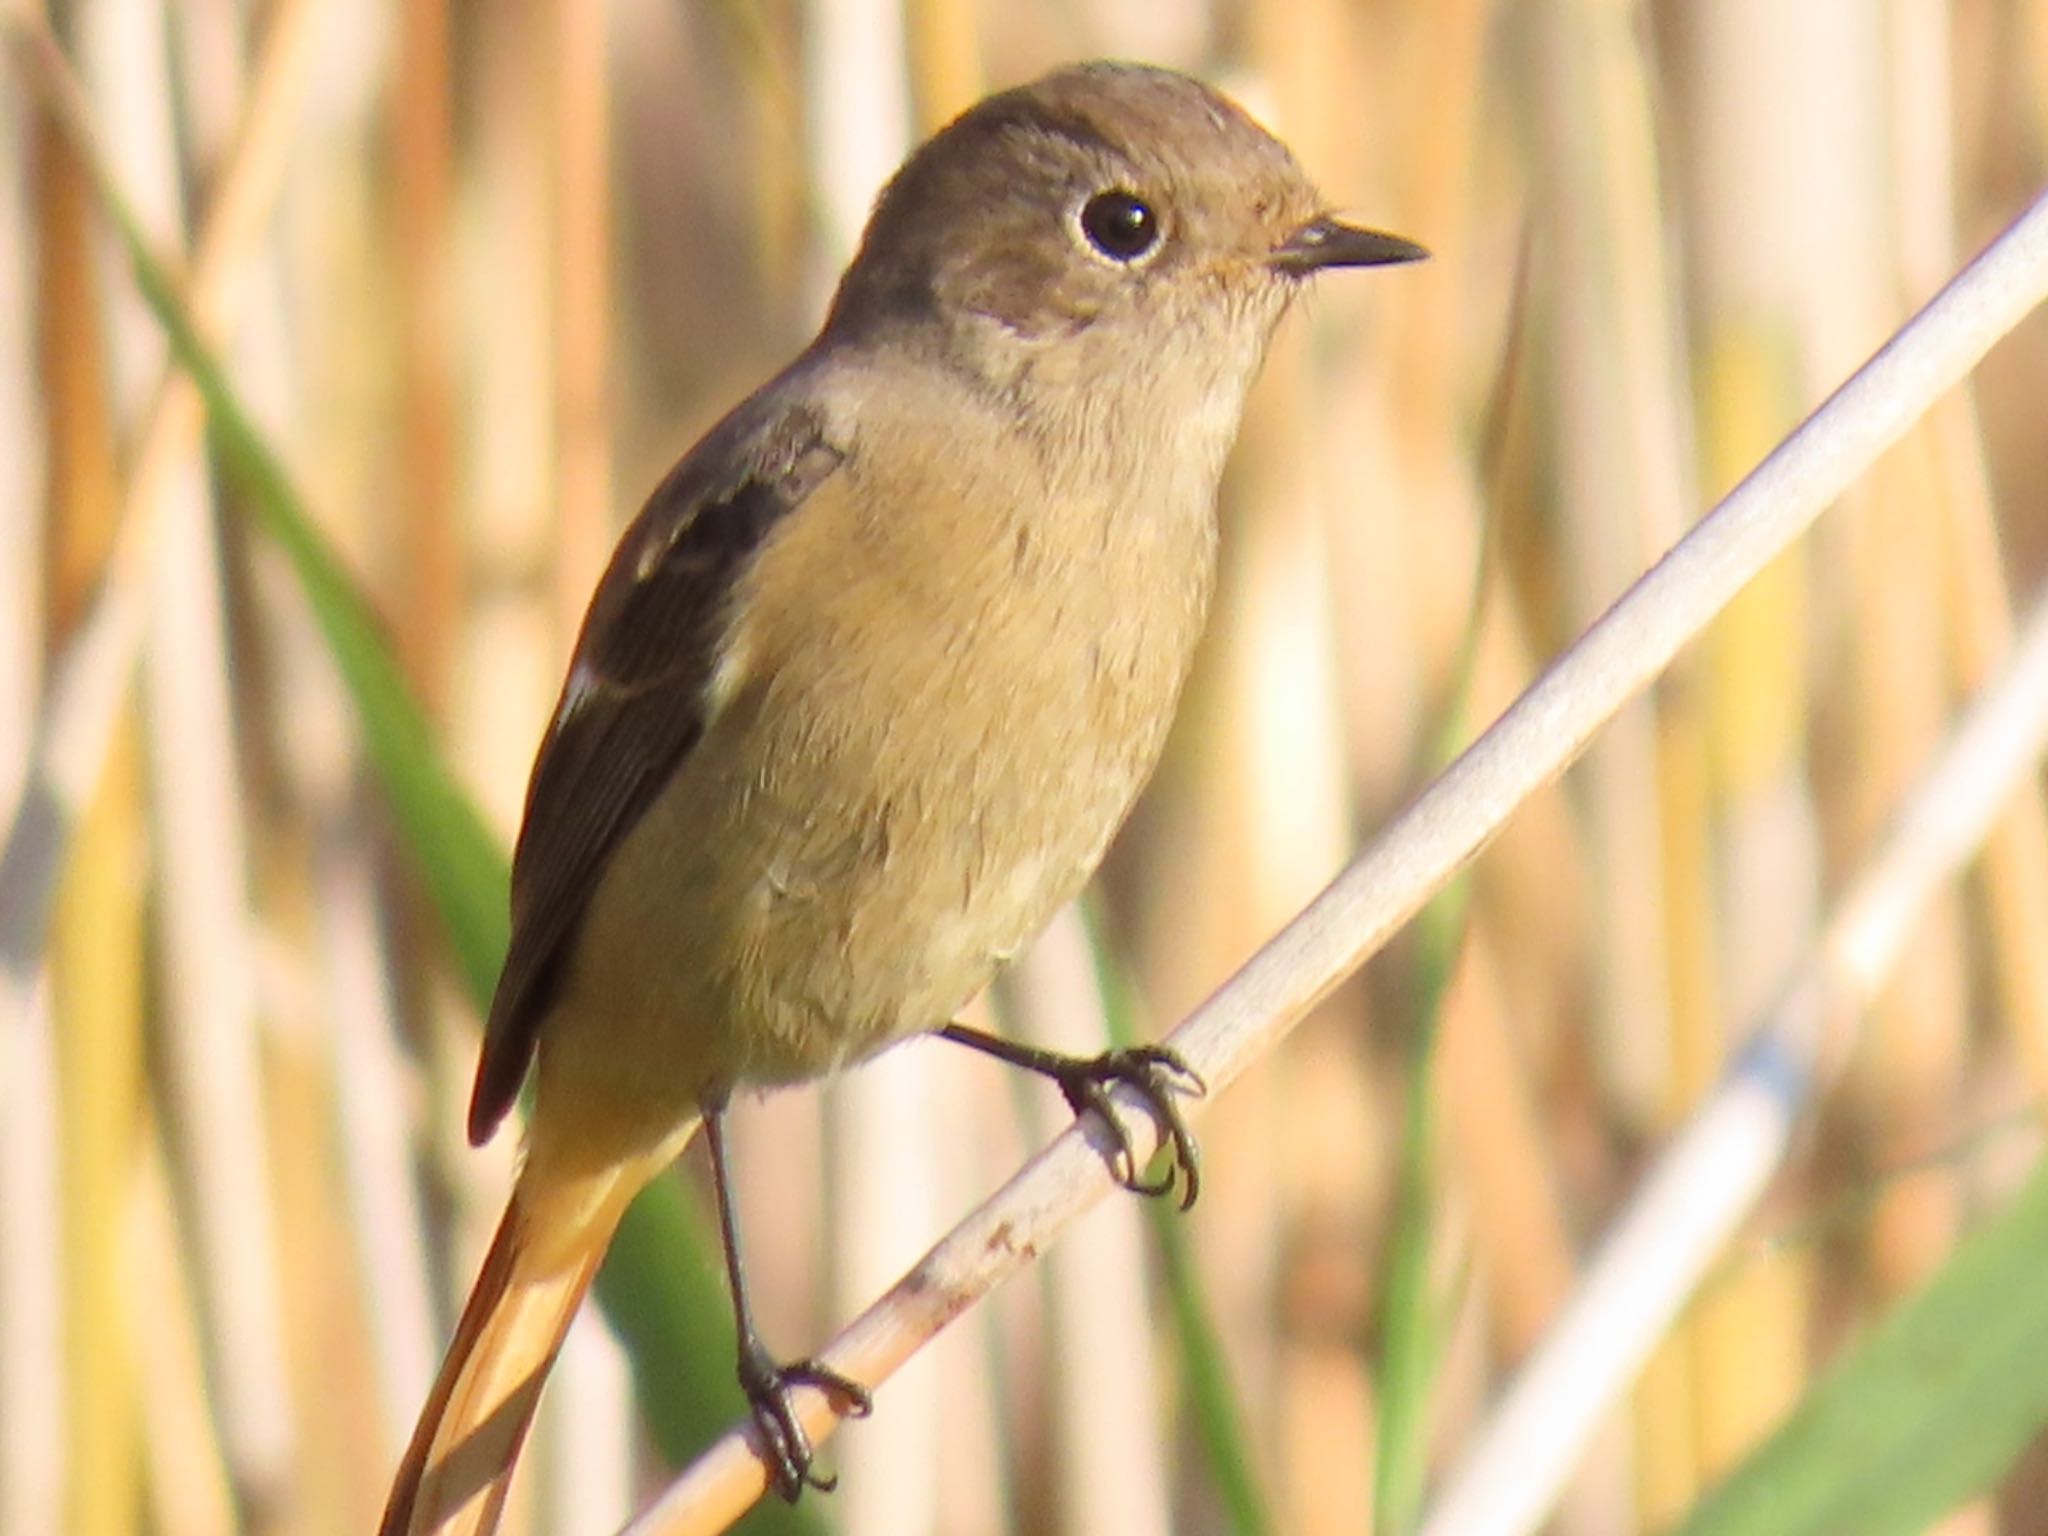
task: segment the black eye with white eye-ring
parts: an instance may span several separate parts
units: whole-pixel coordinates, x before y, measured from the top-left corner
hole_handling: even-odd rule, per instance
[[[1158,216],[1147,202],[1128,190],[1114,189],[1095,194],[1079,209],[1078,222],[1082,233],[1096,253],[1113,262],[1126,265],[1139,261],[1153,251],[1161,237]]]

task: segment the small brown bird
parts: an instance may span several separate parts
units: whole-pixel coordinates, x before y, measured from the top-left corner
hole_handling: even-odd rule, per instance
[[[682,458],[626,532],[596,592],[532,778],[514,866],[512,942],[491,1009],[468,1122],[475,1143],[493,1134],[532,1067],[536,1080],[524,1167],[389,1497],[385,1534],[492,1530],[545,1373],[628,1201],[706,1126],[738,1322],[740,1375],[779,1491],[822,1485],[787,1395],[794,1382],[817,1383],[864,1412],[865,1389],[810,1362],[778,1367],[755,1332],[742,1283],[722,1119],[734,1090],[809,1080],[917,1033],[936,1032],[1053,1077],[1079,1113],[1127,1081],[1170,1123],[1190,1199],[1195,1151],[1173,1107],[1186,1070],[1157,1047],[1076,1060],[1019,1047],[948,1022],[1088,879],[1160,754],[1213,584],[1217,481],[1273,328],[1307,277],[1323,268],[1414,261],[1419,246],[1335,220],[1283,145],[1207,86],[1159,68],[1091,63],[983,100],[916,152],[883,191],[817,340]]]

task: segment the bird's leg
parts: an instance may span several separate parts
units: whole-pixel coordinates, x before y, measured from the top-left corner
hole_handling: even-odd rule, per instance
[[[1126,1189],[1151,1197],[1171,1193],[1178,1175],[1183,1187],[1182,1210],[1193,1206],[1200,1189],[1200,1149],[1177,1104],[1177,1095],[1201,1096],[1207,1089],[1202,1079],[1172,1048],[1146,1044],[1082,1057],[1022,1045],[956,1022],[938,1031],[941,1036],[1052,1079],[1077,1115],[1095,1109],[1115,1136],[1121,1153],[1115,1176]],[[1166,1129],[1176,1165],[1154,1182],[1141,1179],[1129,1133],[1112,1105],[1110,1089],[1121,1082],[1135,1089]]]
[[[841,1414],[861,1418],[871,1411],[872,1399],[866,1387],[812,1359],[779,1365],[763,1343],[754,1321],[746,1285],[734,1191],[730,1176],[724,1124],[726,1105],[722,1102],[703,1111],[723,1248],[738,1335],[738,1381],[750,1405],[776,1492],[793,1504],[807,1485],[828,1492],[836,1486],[837,1478],[822,1476],[811,1470],[815,1452],[790,1396],[795,1386],[809,1384],[836,1398]]]

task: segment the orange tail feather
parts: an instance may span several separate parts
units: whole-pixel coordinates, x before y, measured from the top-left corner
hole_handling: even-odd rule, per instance
[[[653,1156],[627,1159],[591,1175],[565,1179],[551,1177],[531,1159],[524,1170],[465,1305],[444,1362],[398,1469],[379,1531],[381,1536],[487,1536],[496,1529],[517,1457],[533,1416],[544,1379],[630,1199],[680,1149],[681,1136]]]

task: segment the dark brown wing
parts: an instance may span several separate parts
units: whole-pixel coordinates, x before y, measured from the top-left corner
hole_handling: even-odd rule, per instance
[[[770,534],[844,460],[812,409],[779,402],[772,386],[723,421],[672,470],[623,537],[591,602],[556,716],[535,761],[512,872],[512,938],[490,1011],[467,1124],[472,1143],[486,1141],[518,1095],[565,955],[612,849],[654,800],[705,729],[706,691],[716,660],[727,595]]]

